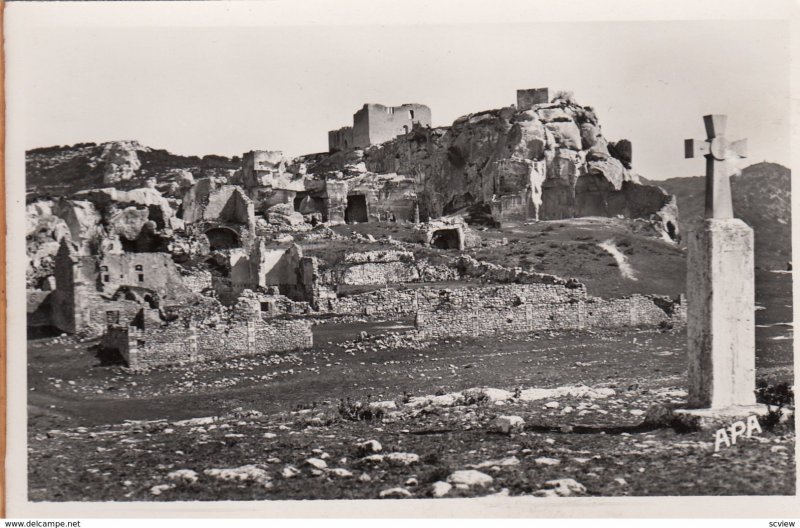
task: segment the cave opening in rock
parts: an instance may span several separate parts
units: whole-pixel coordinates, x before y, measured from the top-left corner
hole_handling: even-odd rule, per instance
[[[169,243],[169,239],[154,232],[153,226],[148,222],[143,227],[138,237],[134,240],[129,240],[124,236],[120,236],[120,242],[123,250],[128,253],[141,253],[164,252],[168,251]]]
[[[447,229],[441,229],[434,231],[434,232],[431,238],[431,246],[441,249],[461,249],[461,237],[458,229],[452,228]]]
[[[293,201],[294,210],[302,214],[325,213],[324,198],[317,196],[313,196],[309,193],[305,192],[298,192]]]
[[[211,251],[223,250],[241,247],[241,242],[238,234],[234,231],[230,229],[222,227],[209,229],[205,234],[209,241],[209,244]]]
[[[347,223],[368,222],[368,212],[366,196],[362,194],[347,195],[347,205],[345,211],[345,222]]]
[[[676,240],[677,235],[675,225],[670,221],[669,220],[666,224],[667,231],[668,235],[673,241]]]
[[[230,276],[230,266],[225,264],[217,259],[213,257],[205,260],[205,263],[208,269],[212,274],[212,276],[222,277],[226,277],[226,278]]]
[[[456,212],[466,207],[474,204],[476,200],[471,193],[467,192],[463,194],[454,196],[448,203],[444,205],[442,212],[445,216]]]

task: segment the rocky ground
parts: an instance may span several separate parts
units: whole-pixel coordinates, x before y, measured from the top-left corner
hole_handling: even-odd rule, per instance
[[[735,495],[794,494],[794,429],[783,424],[715,453],[713,432],[682,432],[644,424],[651,405],[685,401],[686,364],[684,331],[566,332],[420,343],[408,336],[409,321],[372,322],[330,321],[315,327],[315,346],[312,350],[197,365],[170,367],[136,375],[119,366],[102,364],[93,345],[59,338],[29,342],[29,495],[31,500],[202,500],[413,497],[509,495]],[[770,383],[793,382],[790,274],[770,274],[759,290],[770,293],[757,312],[757,377]]]

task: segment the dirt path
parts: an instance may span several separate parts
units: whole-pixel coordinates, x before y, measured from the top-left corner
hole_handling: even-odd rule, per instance
[[[626,256],[617,247],[613,240],[610,239],[597,244],[597,246],[609,253],[614,258],[618,265],[620,272],[623,277],[634,281],[638,280],[633,269],[630,265]]]

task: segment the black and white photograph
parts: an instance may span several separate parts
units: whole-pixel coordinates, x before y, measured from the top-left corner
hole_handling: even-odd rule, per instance
[[[142,504],[192,513],[191,503],[258,504],[268,517],[271,505],[303,501],[307,509],[335,500],[341,516],[396,507],[458,517],[459,510],[535,516],[540,505],[586,504],[599,499],[670,498],[655,510],[666,516],[687,498],[728,499],[714,516],[746,507],[747,498],[796,497],[792,237],[792,23],[781,1],[762,18],[625,15],[614,2],[599,3],[619,11],[589,19],[570,7],[558,18],[545,3],[278,2],[10,2],[6,8],[9,259],[9,431],[9,512],[65,511],[111,517]]]

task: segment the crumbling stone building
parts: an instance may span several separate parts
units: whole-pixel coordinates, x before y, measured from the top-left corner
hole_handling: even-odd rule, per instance
[[[431,127],[431,111],[429,107],[419,104],[405,104],[395,107],[389,107],[379,104],[366,104],[353,115],[353,125],[329,132],[329,151],[333,152],[350,148],[364,148],[382,143],[401,135],[407,134],[416,127]]]
[[[255,213],[254,204],[241,187],[233,185],[219,185],[212,178],[200,179],[185,195],[182,204],[183,219],[189,232],[205,236],[208,241],[208,246],[211,251],[238,248],[251,248],[255,240]]]
[[[42,308],[48,310],[51,325],[66,333],[79,333],[91,336],[100,334],[106,325],[105,314],[108,310],[116,310],[122,314],[123,319],[129,320],[144,304],[157,307],[162,300],[180,299],[193,294],[183,284],[181,275],[168,253],[131,253],[96,255],[82,255],[71,242],[63,239],[55,263],[55,289],[50,295]],[[138,290],[138,296],[125,290],[131,288]]]

